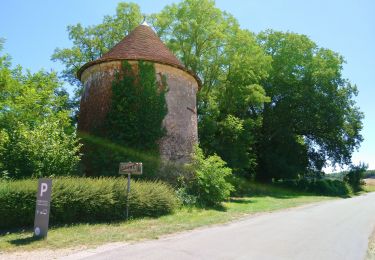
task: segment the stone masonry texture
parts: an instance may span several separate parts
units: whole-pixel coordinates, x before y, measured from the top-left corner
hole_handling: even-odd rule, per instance
[[[166,100],[168,112],[162,123],[166,129],[166,134],[159,142],[160,155],[163,160],[181,163],[188,162],[194,145],[198,141],[197,124],[197,119],[196,96],[198,89],[198,84],[195,78],[187,72],[178,68],[168,65],[155,63],[155,70],[157,75],[157,79],[161,81],[161,75],[164,75],[167,81],[168,91],[166,95]],[[81,78],[84,86],[84,90],[81,98],[80,109],[78,124],[78,130],[85,133],[92,134],[95,129],[100,128],[109,110],[111,104],[112,90],[112,83],[115,73],[121,69],[121,61],[111,61],[92,65],[82,73]],[[137,66],[137,61],[129,61],[132,67]]]

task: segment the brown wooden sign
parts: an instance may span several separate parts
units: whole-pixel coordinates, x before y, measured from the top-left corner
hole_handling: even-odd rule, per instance
[[[126,163],[120,163],[119,168],[119,174],[128,174],[141,175],[143,170],[142,163],[138,162],[128,162]]]

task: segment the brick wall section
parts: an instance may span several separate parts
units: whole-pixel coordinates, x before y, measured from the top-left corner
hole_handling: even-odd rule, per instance
[[[166,76],[168,91],[166,95],[166,101],[168,108],[168,112],[163,122],[167,132],[165,136],[160,141],[160,152],[162,160],[183,163],[189,161],[193,145],[198,142],[197,121],[196,94],[198,90],[198,84],[195,78],[190,74],[183,70],[171,66],[155,63],[155,68],[159,81],[161,74]],[[120,71],[121,61],[111,61],[93,65],[84,70],[81,77],[84,87],[84,91],[81,98],[80,109],[78,124],[78,130],[82,132],[91,133],[96,127],[100,127],[107,114],[111,104],[112,86],[112,82],[116,71]],[[129,61],[133,67],[137,66],[137,61]]]
[[[112,82],[114,78],[115,71],[119,71],[121,67],[121,62],[117,61],[115,62],[101,63],[90,67],[83,72],[81,80],[84,86],[80,104],[80,110],[78,120],[78,130],[82,132],[91,133],[96,128],[100,128],[110,107],[112,91]]]

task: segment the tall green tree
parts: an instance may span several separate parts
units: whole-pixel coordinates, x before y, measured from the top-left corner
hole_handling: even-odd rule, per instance
[[[201,146],[206,154],[218,153],[233,168],[235,173],[252,174],[257,170],[257,178],[265,180],[287,178],[295,178],[309,171],[318,172],[329,162],[340,164],[349,164],[354,150],[359,147],[362,140],[360,133],[363,115],[354,101],[358,89],[341,75],[344,59],[333,51],[319,47],[306,36],[290,33],[268,31],[255,35],[249,31],[241,29],[236,19],[231,15],[218,9],[213,0],[185,0],[175,4],[168,5],[156,14],[152,14],[149,19],[160,37],[185,65],[202,79],[202,87],[198,95],[198,127]],[[120,3],[114,16],[106,16],[102,24],[85,28],[79,25],[68,28],[74,46],[70,49],[57,49],[53,58],[62,62],[66,68],[64,75],[72,82],[76,82],[75,73],[81,65],[100,56],[117,42],[128,32],[141,22],[140,8],[135,4]],[[117,33],[110,33],[113,27]]]
[[[71,25],[67,27],[69,38],[73,44],[73,48],[56,48],[52,56],[52,60],[61,62],[66,66],[62,73],[63,78],[70,83],[79,86],[77,90],[80,94],[80,82],[77,78],[77,71],[86,63],[95,60],[99,58],[121,40],[126,35],[142,22],[143,17],[137,4],[122,2],[117,5],[116,14],[112,16],[108,15],[103,18],[103,22],[100,24],[92,26],[84,27],[79,23],[75,25]]]
[[[188,0],[167,6],[159,13],[148,17],[158,34],[188,69],[194,71],[202,80],[202,87],[199,94],[198,105],[199,131],[200,141],[205,152],[209,154],[218,153],[232,167],[241,172],[254,171],[256,164],[256,157],[254,147],[256,129],[260,127],[262,121],[259,112],[263,103],[268,100],[262,87],[259,83],[261,79],[265,78],[270,65],[270,59],[257,44],[254,34],[246,30],[242,30],[234,17],[216,7],[214,1],[210,0],[199,1],[195,0]],[[66,67],[64,74],[74,82],[75,72],[83,63],[96,59],[116,43],[121,40],[123,36],[141,22],[141,17],[138,5],[122,3],[118,5],[116,16],[106,16],[101,24],[84,28],[79,25],[68,27],[69,34],[73,41],[72,49],[56,50],[53,58],[64,63]],[[105,32],[119,29],[119,34],[109,34]],[[120,14],[127,19],[119,19]],[[104,32],[97,28],[105,28]]]
[[[65,109],[67,96],[61,94],[61,85],[55,73],[48,73],[41,71],[33,74],[29,72],[24,73],[21,66],[12,69],[9,56],[3,55],[0,59],[0,176],[12,178],[37,177],[55,175],[68,175],[77,173],[77,164],[79,160],[79,145],[70,121],[70,111]]]
[[[167,5],[160,13],[151,16],[152,23],[158,34],[167,45],[180,59],[186,67],[196,73],[201,79],[203,83],[203,87],[201,92],[209,93],[211,89],[215,86],[220,79],[221,73],[223,70],[222,66],[226,56],[224,49],[227,44],[229,39],[239,30],[239,25],[236,19],[231,15],[217,8],[214,1],[210,0],[196,1],[198,0],[186,0],[176,4]]]
[[[213,1],[209,0],[200,1],[194,0],[187,0],[166,7],[159,13],[153,16],[153,23],[159,35],[183,62],[185,66],[195,72],[202,80],[202,88],[199,93],[198,102],[199,133],[200,143],[205,152],[209,154],[217,153],[238,173],[254,173],[256,165],[256,156],[254,148],[256,139],[255,135],[262,122],[260,111],[264,102],[269,102],[260,83],[267,75],[271,60],[257,44],[254,34],[246,30],[241,29],[236,19],[231,15],[218,9]]]
[[[343,57],[333,51],[319,47],[306,36],[293,33],[286,33],[269,30],[258,34],[258,40],[264,51],[272,57],[272,66],[269,77],[262,84],[272,102],[265,104],[263,112],[263,125],[258,144],[259,164],[258,178],[267,180],[273,178],[291,178],[310,170],[319,172],[329,162],[342,165],[351,163],[351,155],[356,147],[358,148],[362,140],[361,133],[363,116],[356,104],[354,98],[357,94],[357,88],[342,76]]]

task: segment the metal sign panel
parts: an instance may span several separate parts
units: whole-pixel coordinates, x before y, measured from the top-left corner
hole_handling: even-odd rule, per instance
[[[129,162],[127,163],[120,163],[119,168],[119,174],[128,174],[141,175],[142,173],[142,163],[138,162]]]
[[[51,195],[52,189],[52,179],[43,178],[38,180],[38,185],[37,196],[35,213],[34,228],[34,235],[37,237],[43,237],[47,236],[49,220],[50,206]]]

